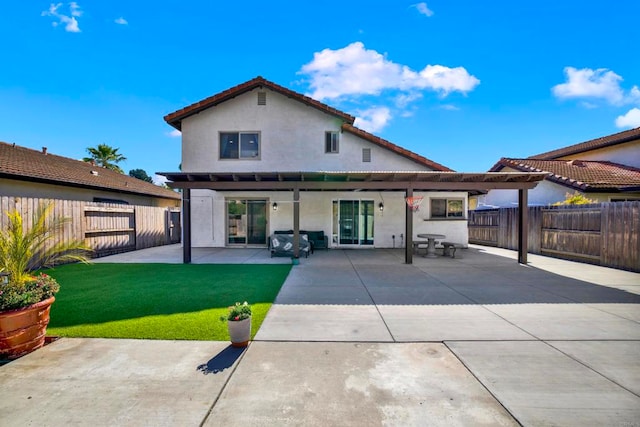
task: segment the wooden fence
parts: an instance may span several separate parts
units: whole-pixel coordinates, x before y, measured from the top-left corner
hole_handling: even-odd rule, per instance
[[[141,206],[66,200],[11,197],[3,196],[0,199],[0,229],[5,229],[8,220],[7,213],[16,209],[21,215],[26,229],[31,227],[33,214],[41,203],[49,203],[53,205],[51,218],[67,217],[72,219],[52,243],[61,241],[84,240],[87,245],[93,249],[93,257],[97,257],[180,242],[180,208]]]
[[[604,266],[640,272],[640,201],[573,206],[528,207],[529,223],[528,252],[598,264]],[[517,250],[518,240],[518,208],[501,208],[499,209],[470,211],[468,224],[469,228],[469,242],[479,244]]]

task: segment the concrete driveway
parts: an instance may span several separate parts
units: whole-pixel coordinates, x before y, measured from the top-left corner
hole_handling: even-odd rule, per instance
[[[229,348],[226,343],[206,342],[62,339],[28,356],[0,367],[0,386],[7,391],[0,402],[0,425],[353,425],[514,425],[537,426],[640,425],[640,275],[621,271],[530,255],[530,265],[519,266],[512,251],[475,247],[458,252],[462,258],[414,258],[414,265],[404,265],[402,250],[319,251],[292,270],[253,343],[243,352]],[[194,250],[194,262],[288,262],[284,259],[270,259],[264,250]],[[181,253],[175,246],[125,254],[100,260],[114,262],[119,258],[179,262]]]

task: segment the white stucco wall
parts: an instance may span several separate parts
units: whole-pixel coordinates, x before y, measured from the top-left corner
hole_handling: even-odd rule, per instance
[[[609,161],[635,167],[640,169],[640,140],[636,140],[625,143],[590,151],[563,157],[559,159],[571,160],[573,159],[586,160],[590,160]]]
[[[405,229],[405,209],[404,192],[300,192],[300,230],[323,230],[331,242],[333,223],[332,201],[337,200],[373,200],[375,209],[374,224],[374,248],[389,248],[394,246],[393,236],[395,235],[395,246],[399,248],[401,240],[406,242]],[[225,200],[230,198],[261,199],[267,200],[267,233],[271,234],[277,230],[293,229],[293,192],[218,192],[210,190],[192,190],[192,247],[227,247],[227,224]],[[463,198],[466,212],[467,204],[466,193],[452,192],[416,192],[415,195],[425,196],[420,209],[414,213],[414,241],[419,233],[434,233],[447,235],[447,240],[467,245],[468,240],[467,218],[454,220],[430,219],[429,198]],[[274,211],[270,208],[275,201],[278,205],[278,210]],[[380,202],[384,202],[384,211],[377,209]]]
[[[57,199],[66,200],[93,201],[94,197],[121,200],[133,205],[167,207],[175,207],[180,206],[180,199],[166,199],[132,194],[66,186],[41,183],[37,183],[8,179],[0,179],[0,195],[7,196]]]
[[[565,200],[568,194],[573,194],[577,190],[562,185],[545,180],[543,180],[533,189],[528,191],[528,206],[547,206]],[[481,209],[493,206],[500,207],[518,207],[518,190],[491,190],[485,195],[474,196],[477,202],[476,209]],[[608,202],[612,199],[621,198],[627,198],[631,199],[640,197],[639,193],[591,193],[579,192],[579,193],[596,202]],[[503,171],[511,171],[506,168]]]
[[[339,153],[325,153],[325,131],[340,131],[342,123],[340,119],[266,89],[267,105],[263,106],[257,105],[257,89],[184,119],[182,123],[182,170],[186,172],[293,171],[340,171],[429,170],[424,166],[347,132],[340,133]],[[260,159],[219,159],[219,133],[228,131],[260,132]],[[362,162],[362,148],[371,148],[371,162]]]
[[[528,206],[549,205],[566,199],[566,193],[572,193],[576,191],[567,187],[544,180],[539,183],[534,189],[528,191]],[[501,190],[491,190],[485,195],[476,196],[478,203],[476,208],[481,209],[488,206],[507,207],[518,207],[518,190]]]

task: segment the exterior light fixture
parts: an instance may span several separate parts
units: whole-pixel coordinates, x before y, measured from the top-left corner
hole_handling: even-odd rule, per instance
[[[0,272],[0,283],[4,284],[2,285],[7,285],[9,281],[9,278],[11,274],[6,272]]]
[[[277,211],[278,209],[278,205],[275,201],[272,205],[272,207],[273,211]]]
[[[384,211],[384,203],[382,202],[380,202],[378,206],[380,211],[382,211],[380,212]]]

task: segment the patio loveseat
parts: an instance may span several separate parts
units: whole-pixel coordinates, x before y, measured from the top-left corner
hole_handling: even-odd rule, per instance
[[[312,255],[316,249],[323,249],[328,250],[329,246],[328,241],[328,237],[322,230],[318,231],[314,231],[300,230],[300,235],[306,235],[311,246],[310,250],[311,250]],[[293,235],[293,230],[286,230],[282,231],[275,231],[274,234],[282,234]]]
[[[294,253],[293,248],[293,233],[289,234],[281,233],[273,233],[269,239],[269,248],[271,257],[278,256],[284,256],[293,257]],[[308,257],[309,253],[311,249],[311,245],[306,234],[300,233],[299,250],[299,256],[303,256]]]

